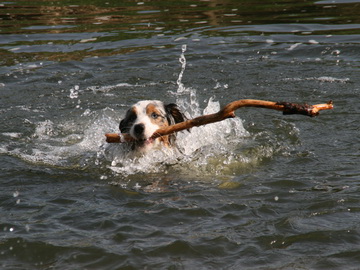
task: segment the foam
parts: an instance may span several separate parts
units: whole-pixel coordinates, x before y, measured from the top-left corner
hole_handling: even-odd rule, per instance
[[[253,139],[243,125],[242,120],[238,117],[207,125],[193,128],[189,132],[185,131],[177,133],[176,147],[169,149],[165,148],[155,149],[142,156],[134,156],[130,150],[127,144],[106,143],[104,134],[110,132],[118,132],[118,125],[121,117],[126,111],[119,112],[109,108],[94,111],[87,109],[79,116],[70,116],[58,120],[48,119],[35,123],[33,134],[6,133],[1,135],[12,138],[10,145],[0,145],[0,152],[18,157],[30,163],[49,166],[56,166],[57,168],[86,170],[99,175],[99,179],[108,181],[115,178],[122,182],[132,176],[159,174],[163,176],[169,174],[177,176],[186,175],[191,178],[200,177],[207,179],[231,177],[254,167],[265,157],[272,156],[274,152],[271,145],[266,147],[260,146],[249,154],[242,151],[250,146]],[[174,94],[176,101],[189,118],[216,112],[220,110],[220,102],[210,97],[204,109],[200,107],[195,89],[184,87],[181,95]]]
[[[236,175],[240,172],[257,165],[262,158],[274,155],[272,146],[260,146],[253,150],[250,154],[244,153],[243,149],[249,147],[253,139],[243,125],[242,120],[238,117],[199,127],[192,128],[190,132],[184,131],[177,134],[176,147],[169,149],[165,148],[154,149],[142,156],[135,156],[127,144],[105,144],[105,133],[118,131],[119,120],[126,111],[118,112],[108,107],[100,110],[94,111],[87,109],[80,115],[74,116],[70,115],[60,119],[48,119],[33,123],[35,127],[33,133],[29,135],[18,133],[3,133],[2,135],[14,139],[9,143],[0,145],[0,152],[18,157],[28,162],[54,166],[65,169],[76,169],[87,170],[99,174],[99,179],[107,180],[111,176],[115,175],[123,179],[133,175],[158,173],[162,175],[171,174],[175,175],[212,176]],[[178,105],[188,118],[193,118],[200,115],[214,113],[220,111],[220,103],[214,97],[210,97],[205,108],[201,108],[196,89],[184,86],[182,80],[186,64],[185,54],[187,46],[183,46],[180,60],[181,64],[181,71],[177,80],[178,90],[172,94]],[[105,95],[114,88],[121,87],[128,87],[128,84],[119,84],[112,86],[90,87],[86,89]],[[79,86],[74,86],[70,91],[69,99],[81,99]]]
[[[287,81],[317,81],[327,83],[346,83],[350,82],[350,79],[348,78],[337,78],[329,76],[323,76],[319,77],[315,77],[299,78],[285,78],[282,80]]]
[[[247,140],[249,133],[246,131],[240,118],[235,118],[199,127],[192,128],[190,132],[185,131],[177,133],[176,147],[171,149],[164,148],[152,150],[142,156],[132,156],[125,145],[111,144],[107,145],[102,152],[102,156],[112,164],[108,168],[113,172],[121,175],[126,176],[142,173],[167,173],[168,170],[173,171],[180,171],[180,173],[189,174],[190,171],[195,175],[204,174],[211,160],[213,166],[217,167],[219,173],[227,166],[236,162],[247,163],[251,162],[247,158],[239,159],[232,153],[238,145]],[[211,97],[206,107],[201,114],[208,114],[216,112],[220,110],[220,104]],[[190,117],[195,117],[192,113],[199,111],[201,112],[200,108],[194,106],[186,112]],[[185,89],[187,93],[195,91],[192,89]]]

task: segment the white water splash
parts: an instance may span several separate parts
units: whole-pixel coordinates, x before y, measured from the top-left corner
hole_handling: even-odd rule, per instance
[[[249,154],[243,154],[243,148],[252,140],[243,126],[242,120],[238,117],[207,125],[193,128],[190,132],[184,131],[177,134],[176,148],[169,148],[155,149],[142,156],[133,156],[127,144],[106,144],[104,133],[113,132],[118,132],[118,124],[122,115],[112,109],[106,108],[98,111],[85,110],[77,115],[70,115],[66,118],[60,119],[49,119],[30,124],[35,125],[33,134],[28,135],[7,133],[1,135],[15,139],[8,145],[0,145],[0,152],[15,156],[32,163],[55,166],[66,169],[87,169],[93,171],[101,171],[99,179],[107,180],[114,175],[118,179],[145,174],[157,173],[162,175],[192,175],[201,177],[210,178],[214,176],[235,175],[247,168],[255,166],[263,158],[273,154],[271,147],[264,150],[263,146]],[[180,58],[181,70],[177,82],[178,88],[174,95],[176,102],[189,119],[200,115],[214,113],[220,110],[220,102],[213,98],[209,99],[205,108],[201,108],[196,89],[184,86],[182,80],[186,66],[186,47],[184,44]],[[137,85],[119,84],[113,86],[89,87],[85,90],[90,90],[95,94],[107,95],[112,89],[119,87],[137,87]],[[73,91],[80,92],[79,87],[73,87]],[[81,96],[73,96],[79,100]]]
[[[119,145],[109,144],[101,154],[112,164],[108,167],[114,172],[126,176],[141,173],[167,173],[172,167],[185,173],[187,173],[192,170],[194,174],[198,174],[200,169],[202,175],[208,164],[208,160],[213,159],[220,158],[220,164],[217,164],[218,170],[230,163],[234,156],[231,156],[236,147],[243,142],[245,138],[249,135],[243,126],[240,117],[212,124],[194,128],[189,132],[179,132],[177,136],[176,147],[170,149],[166,148],[152,150],[144,155],[134,157],[128,150],[125,145]],[[203,111],[203,115],[219,111],[220,107],[219,102],[210,99],[207,106]],[[247,162],[242,158],[241,163]],[[232,160],[236,163],[240,160]],[[201,110],[197,106],[196,110]]]
[[[185,54],[187,47],[186,45],[182,45],[182,52],[180,56],[179,61],[181,64],[181,70],[177,80],[178,90],[177,88],[177,93],[181,94],[181,93],[185,91],[185,88],[182,82],[183,75],[186,67],[186,61]]]
[[[235,118],[208,125],[192,128],[190,132],[185,131],[177,133],[176,147],[171,149],[158,149],[150,151],[146,155],[138,157],[132,157],[117,146],[113,145],[108,145],[103,154],[111,163],[110,169],[114,172],[125,176],[141,173],[153,173],[157,172],[166,173],[170,170],[175,169],[187,174],[191,171],[196,175],[206,175],[207,167],[216,167],[216,173],[221,173],[223,169],[231,164],[252,162],[244,158],[240,158],[234,154],[236,148],[250,135],[244,128],[240,118]],[[205,109],[201,109],[199,103],[196,90],[192,88],[185,87],[182,80],[186,66],[186,61],[185,54],[187,45],[183,45],[181,55],[179,59],[181,66],[181,70],[177,82],[178,87],[177,91],[173,93],[176,98],[176,103],[189,119],[194,118],[201,115],[214,113],[220,111],[220,103],[212,98],[210,98]],[[215,170],[211,170],[207,172],[212,175]]]
[[[90,166],[96,161],[97,153],[104,143],[104,134],[118,125],[118,121],[114,120],[115,111],[107,108],[97,112],[88,112],[75,119],[62,119],[58,122],[46,120],[35,123],[34,133],[29,136],[23,134],[17,135],[8,145],[1,145],[0,149],[0,153],[5,153],[9,155],[18,157],[26,161],[31,163],[55,166],[65,168],[82,168]]]
[[[79,96],[79,86],[77,85],[75,85],[74,88],[71,88],[70,91],[69,97],[72,99],[77,99]]]

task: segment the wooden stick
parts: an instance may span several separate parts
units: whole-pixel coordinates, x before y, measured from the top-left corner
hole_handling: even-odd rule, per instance
[[[244,99],[229,103],[222,109],[219,112],[202,116],[159,129],[155,131],[151,138],[155,139],[155,138],[167,135],[197,126],[218,122],[226,119],[235,117],[235,110],[236,110],[242,107],[255,107],[264,108],[282,111],[284,115],[293,114],[300,114],[312,117],[317,116],[321,110],[326,110],[333,109],[333,102],[331,101],[325,104],[318,104],[314,105],[283,102],[277,102],[249,99]],[[129,134],[108,133],[105,134],[107,143],[113,143],[130,142],[135,140]]]

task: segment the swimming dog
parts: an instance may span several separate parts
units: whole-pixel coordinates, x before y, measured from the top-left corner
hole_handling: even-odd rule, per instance
[[[176,135],[174,134],[163,136],[154,139],[150,138],[157,129],[185,121],[187,117],[181,112],[176,104],[172,103],[166,105],[162,102],[158,100],[143,100],[145,101],[140,101],[133,105],[127,112],[124,119],[120,121],[119,128],[122,133],[129,133],[134,140],[132,144],[132,150],[136,151],[145,152],[155,147],[159,147],[163,145],[170,148],[175,142]]]

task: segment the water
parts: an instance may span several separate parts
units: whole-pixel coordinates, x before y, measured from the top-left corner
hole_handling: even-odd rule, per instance
[[[0,171],[1,190],[0,195],[0,264],[2,269],[358,269],[360,232],[359,223],[359,104],[359,1],[306,1],[252,2],[224,1],[154,1],[149,2],[117,1],[0,2]],[[126,153],[126,145],[105,143],[104,133],[118,131],[118,124],[130,105],[142,99],[157,99],[178,104],[190,118],[217,111],[222,105],[243,98],[298,102],[323,103],[333,99],[335,107],[333,111],[322,111],[319,117],[284,116],[279,112],[253,108],[242,108],[235,113],[238,117],[178,134],[177,150],[154,151],[140,158],[131,158]]]

